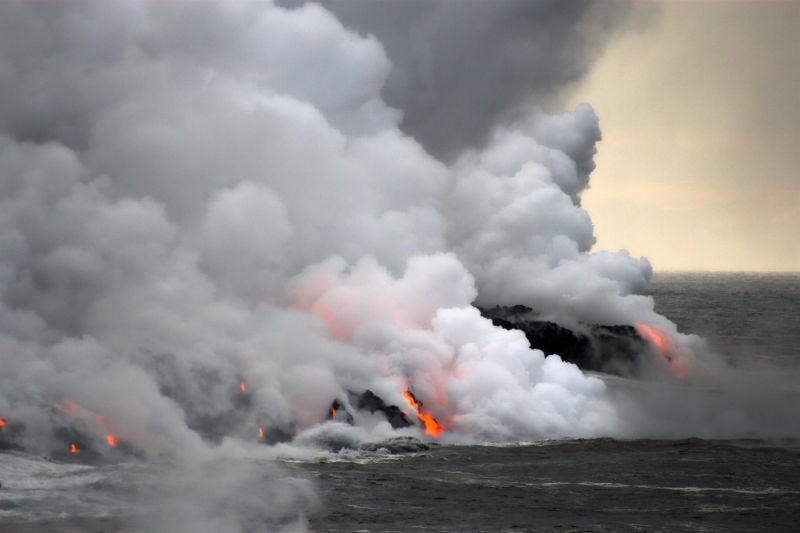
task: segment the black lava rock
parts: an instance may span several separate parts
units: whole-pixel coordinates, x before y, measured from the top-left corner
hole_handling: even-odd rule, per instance
[[[326,420],[334,420],[352,425],[354,421],[352,414],[348,412],[343,404],[338,399],[334,399],[329,409]]]
[[[365,410],[373,413],[381,411],[394,429],[409,427],[413,424],[404,413],[396,405],[387,405],[381,398],[374,394],[371,390],[367,389],[362,393],[356,396],[354,403],[359,410]]]
[[[566,327],[551,321],[539,319],[534,311],[526,306],[515,306],[499,306],[480,310],[483,316],[490,319],[495,325],[507,329],[517,329],[525,334],[532,348],[542,350],[546,355],[557,354],[564,360],[575,364],[585,370],[599,371],[628,376],[640,375],[640,355],[647,350],[646,342],[639,336],[634,327],[626,325],[582,325],[579,330]]]

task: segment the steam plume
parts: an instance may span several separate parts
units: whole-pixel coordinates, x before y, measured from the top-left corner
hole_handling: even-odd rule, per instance
[[[533,100],[540,103],[553,99],[567,85],[581,79],[604,44],[627,19],[629,5],[624,2],[605,3],[600,10],[591,2],[582,0],[529,2],[517,0],[490,3],[472,0],[385,2],[325,0],[321,4],[333,12],[347,26],[364,34],[377,36],[393,65],[381,93],[387,103],[403,112],[401,128],[437,156],[452,160],[465,148],[483,145],[494,127],[520,111]],[[302,5],[303,1],[284,1],[284,5]]]
[[[0,121],[0,416],[25,425],[20,440],[30,450],[53,451],[53,426],[63,414],[52,407],[67,399],[106,417],[116,436],[148,455],[208,456],[211,449],[249,451],[258,427],[305,430],[323,422],[332,400],[367,387],[398,406],[408,384],[448,429],[445,439],[469,441],[626,434],[625,420],[603,381],[552,355],[530,349],[522,333],[497,329],[471,305],[526,304],[561,323],[649,324],[664,331],[688,357],[700,352],[701,340],[678,333],[674,325],[654,312],[652,299],[639,295],[652,273],[649,263],[624,252],[591,252],[594,239],[591,218],[580,206],[580,193],[587,187],[600,134],[597,117],[586,103],[571,112],[551,116],[523,104],[531,91],[549,93],[584,72],[590,39],[576,50],[568,44],[580,29],[584,4],[506,4],[486,20],[486,6],[387,7],[403,11],[430,50],[406,50],[395,33],[349,4],[331,6],[343,20],[375,33],[365,36],[349,30],[332,13],[315,3],[287,9],[264,3],[3,2],[0,6]],[[514,59],[488,69],[509,93],[494,95],[466,69],[451,78],[437,66],[448,62],[464,26],[494,36],[510,19],[519,23],[484,52]],[[533,28],[550,28],[553,50],[537,48],[540,40],[516,42]],[[392,432],[386,421],[363,419],[364,427],[380,436]],[[427,93],[419,90],[419,72],[432,68]],[[102,428],[88,424],[89,438],[103,443]],[[446,105],[454,83],[470,88]],[[431,10],[433,23],[419,22]]]

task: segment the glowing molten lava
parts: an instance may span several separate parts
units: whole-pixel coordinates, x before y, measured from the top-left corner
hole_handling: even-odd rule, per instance
[[[105,442],[111,448],[116,448],[118,444],[118,438],[112,426],[105,415],[90,410],[82,406],[69,398],[64,401],[54,405],[54,407],[79,423],[93,425],[96,434],[105,435]],[[70,452],[74,454],[79,453],[77,446],[73,443],[70,448]],[[126,441],[130,442],[130,437],[126,435]]]
[[[244,382],[240,382],[239,387],[239,389],[241,393],[245,393],[247,388],[245,383]]]
[[[76,444],[75,443],[71,443],[70,446],[70,453],[73,454],[78,454],[79,452],[79,450]]]
[[[655,347],[661,356],[667,358],[666,352],[670,344],[669,339],[665,333],[653,327],[640,323],[636,323],[636,329],[638,333]]]
[[[4,428],[6,426],[6,422],[5,419],[1,418],[0,419],[0,429]]]
[[[258,436],[260,440],[264,440],[265,436],[265,431],[263,426],[260,426],[258,429]]]
[[[337,410],[334,408],[332,406],[329,412],[329,419],[335,421],[337,417]]]
[[[637,322],[635,326],[637,332],[641,337],[649,342],[656,350],[657,354],[669,363],[672,361],[673,357],[672,358],[673,347],[670,339],[666,333],[653,327]]]
[[[634,325],[638,334],[655,348],[657,354],[666,361],[668,370],[676,377],[680,379],[684,379],[688,372],[689,362],[679,354],[667,333],[651,326],[636,321]]]
[[[444,429],[433,416],[420,406],[413,394],[407,389],[402,392],[403,398],[407,401],[414,411],[417,417],[423,425],[423,429],[424,433],[432,437],[437,438],[441,436],[444,431]]]

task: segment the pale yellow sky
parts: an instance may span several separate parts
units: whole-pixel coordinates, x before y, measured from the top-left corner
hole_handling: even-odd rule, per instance
[[[591,189],[583,195],[584,204],[594,220],[599,249],[628,249],[632,254],[648,256],[656,270],[694,270],[800,271],[800,1],[708,2],[659,2],[658,11],[644,26],[633,27],[614,40],[584,83],[575,89],[571,103],[590,101],[599,116],[604,137],[599,147]],[[652,10],[653,2],[640,5],[640,10]]]

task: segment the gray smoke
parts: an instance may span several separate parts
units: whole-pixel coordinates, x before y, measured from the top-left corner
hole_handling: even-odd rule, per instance
[[[389,105],[403,111],[402,130],[424,145],[428,151],[440,158],[453,159],[463,148],[482,146],[494,127],[524,110],[524,106],[533,102],[541,105],[558,97],[566,86],[581,80],[616,30],[628,22],[629,2],[595,2],[584,0],[511,1],[491,2],[476,0],[422,0],[375,2],[368,0],[325,0],[320,3],[335,14],[344,25],[364,35],[373,35],[382,43],[393,66],[381,94]],[[303,5],[302,0],[279,2],[290,6]]]

